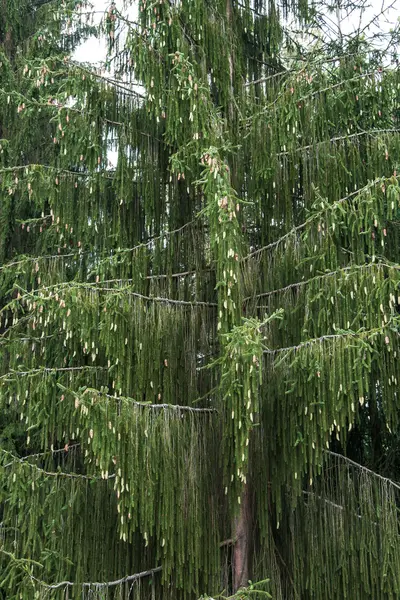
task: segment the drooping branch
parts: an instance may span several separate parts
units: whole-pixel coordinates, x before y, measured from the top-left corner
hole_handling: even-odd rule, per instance
[[[378,76],[380,77],[383,69],[380,69],[356,75],[347,79],[343,79],[338,82],[313,91],[296,99],[299,103],[324,93],[333,91],[351,82],[359,81],[369,77]],[[274,101],[264,107],[261,111],[257,113],[245,118],[246,123],[254,119],[263,115],[278,105],[280,100],[285,96],[284,92],[281,92]]]
[[[151,247],[155,242],[167,239],[172,236],[182,232],[182,231],[198,222],[198,219],[193,219],[176,229],[164,232],[161,234],[150,238],[146,241],[129,248],[124,248],[103,250],[96,252],[99,258],[103,257],[107,254],[112,255],[113,257],[129,253],[132,253],[140,249]],[[36,262],[44,260],[58,260],[66,258],[74,258],[76,259],[84,255],[92,255],[94,250],[86,250],[80,249],[76,253],[45,255],[32,257],[28,256],[18,261],[13,261],[0,266],[0,271],[15,267],[25,263],[26,262]]]
[[[324,450],[325,454],[332,456],[349,464],[361,470],[366,472],[390,485],[399,490],[400,490],[400,485],[389,478],[385,477],[363,465],[352,460],[345,456],[329,450]]]
[[[322,216],[326,211],[327,206],[323,209],[313,214],[305,221],[299,225],[294,227],[288,232],[275,241],[249,253],[241,260],[245,261],[265,251],[275,247],[281,244],[294,235],[305,228],[306,226]],[[385,178],[379,177],[360,188],[343,197],[340,199],[335,201],[328,206],[331,209],[344,203],[353,198],[357,197],[364,192],[380,184],[384,183]]]

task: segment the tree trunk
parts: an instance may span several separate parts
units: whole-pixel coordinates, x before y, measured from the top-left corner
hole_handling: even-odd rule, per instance
[[[251,524],[250,496],[247,483],[242,494],[239,514],[234,522],[233,533],[234,544],[233,551],[233,575],[232,580],[234,593],[241,588],[247,587],[249,579],[249,555]],[[232,0],[226,0],[226,8],[227,24],[229,32],[231,50],[229,57],[230,91],[230,97],[228,109],[229,120],[233,120],[233,109],[234,87],[233,83],[234,75],[234,57],[232,45],[232,20],[233,16],[232,11]]]
[[[234,89],[233,85],[234,65],[234,58],[232,44],[232,0],[226,0],[226,6],[227,24],[229,32],[230,44],[229,66],[230,80],[230,98],[228,108],[228,115],[230,120],[234,119],[233,118],[233,103]]]
[[[239,588],[248,586],[250,564],[249,566],[249,554],[251,530],[251,517],[250,496],[247,483],[242,495],[240,508],[240,512],[235,521],[234,530],[234,539],[235,541],[233,551],[233,591],[236,592]]]

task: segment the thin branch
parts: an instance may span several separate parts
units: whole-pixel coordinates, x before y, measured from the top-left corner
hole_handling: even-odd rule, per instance
[[[55,335],[51,335],[36,337],[24,337],[6,338],[3,334],[0,338],[0,345],[7,345],[13,343],[19,343],[23,342],[23,343],[27,342],[35,344],[36,343],[41,343],[49,339],[52,339],[56,337]],[[7,329],[5,333],[11,330]]]
[[[16,171],[33,169],[31,170],[36,171],[40,171],[41,169],[54,171],[56,175],[64,174],[74,176],[84,176],[88,177],[97,175],[102,177],[106,177],[104,171],[97,171],[93,172],[87,171],[74,171],[60,168],[54,166],[35,163],[29,163],[24,165],[17,165],[10,167],[4,167],[0,169],[0,173],[5,173],[10,172],[12,173]],[[108,175],[107,178],[111,178]]]
[[[221,548],[230,546],[235,544],[237,540],[236,538],[229,538],[231,539],[227,539],[221,542],[220,541],[219,547]]]
[[[303,495],[307,496],[311,496],[316,498],[335,508],[340,510],[344,510],[344,507],[329,500],[328,499],[316,494],[315,493],[303,490]],[[362,517],[358,515],[356,515],[360,518]]]
[[[14,455],[10,452],[3,449],[0,449],[2,453],[7,455],[13,460],[2,467],[4,468],[9,467],[16,463],[16,462],[29,467],[36,470],[42,475],[53,477],[62,477],[72,479],[86,480],[93,481],[106,481],[115,477],[115,474],[109,475],[106,480],[102,477],[89,476],[82,474],[70,473],[66,473],[61,471],[57,472],[53,472],[47,471],[37,466],[26,461],[26,458],[22,459]]]
[[[385,7],[384,8],[384,3],[383,1],[382,6],[380,12],[373,17],[361,30],[359,29],[357,33],[358,39],[362,36],[364,32],[372,26],[376,20],[380,18],[386,12],[393,9],[397,4],[397,0],[394,0],[392,3]]]
[[[197,275],[198,271],[189,271],[174,273],[168,274],[148,275],[143,278],[147,280],[158,279],[179,278],[193,275]],[[201,271],[204,273],[213,271],[210,269],[205,269]]]
[[[87,68],[82,65],[82,64],[74,62],[73,65],[78,69],[86,73],[90,76],[94,78],[116,87],[129,94],[131,94],[145,100],[146,98],[144,95],[132,89],[123,84],[129,84],[131,82],[119,81],[114,78],[108,77]]]
[[[50,455],[51,454],[67,453],[70,451],[80,447],[81,443],[76,443],[74,444],[68,445],[68,449],[65,447],[54,450],[50,450],[25,456],[26,457],[19,457],[20,461],[25,461],[34,458],[38,458]],[[6,466],[4,467],[8,466],[10,465],[4,465]]]
[[[303,490],[303,495],[307,496],[311,496],[338,510],[344,511],[345,510],[345,506],[337,504],[332,501],[317,494],[312,492]],[[353,516],[358,518],[359,519],[363,519],[363,516],[357,513],[353,512]],[[372,521],[371,522],[372,525],[376,526],[380,525],[376,522]]]
[[[32,369],[28,371],[19,371],[13,370],[5,374],[0,376],[0,380],[10,378],[14,376],[26,376],[35,375],[40,373],[55,374],[61,372],[74,372],[88,370],[107,370],[107,367],[97,366],[83,365],[85,366],[73,367],[64,367],[55,368],[45,367]]]

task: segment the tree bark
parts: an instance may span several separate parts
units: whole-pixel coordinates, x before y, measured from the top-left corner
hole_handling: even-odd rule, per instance
[[[233,106],[234,88],[233,84],[234,68],[234,58],[232,44],[232,20],[233,16],[232,11],[232,0],[226,0],[226,6],[227,24],[229,32],[230,40],[229,66],[230,82],[230,97],[228,109],[229,118],[232,120],[233,118]]]
[[[251,516],[250,495],[247,483],[241,498],[240,512],[235,521],[235,525],[234,538],[235,542],[233,550],[233,591],[235,592],[239,589],[248,585],[250,568],[249,559],[249,554],[251,531]]]

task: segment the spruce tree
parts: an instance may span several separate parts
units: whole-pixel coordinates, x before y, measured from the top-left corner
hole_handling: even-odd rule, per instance
[[[71,51],[91,30],[91,5],[57,0],[4,0],[0,36],[0,404],[1,593],[7,599],[196,599],[203,595],[284,599],[387,599],[400,597],[397,468],[398,443],[400,190],[398,180],[400,83],[396,56],[397,30],[368,37],[368,26],[347,37],[341,29],[341,17],[364,3],[309,3],[305,0],[138,0],[138,19],[132,20],[132,2],[109,4],[99,29],[109,44],[107,62],[101,69],[74,61]],[[336,35],[329,36],[331,15],[338,17]],[[110,151],[118,153],[115,168],[109,164]]]

